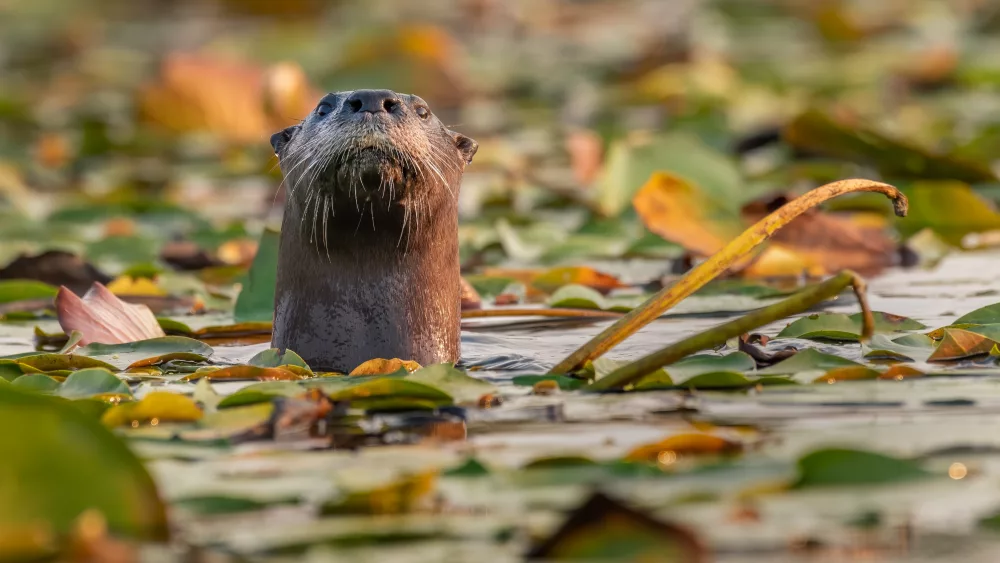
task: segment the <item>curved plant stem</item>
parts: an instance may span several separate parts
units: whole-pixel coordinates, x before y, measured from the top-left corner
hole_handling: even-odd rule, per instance
[[[599,318],[606,319],[623,317],[624,313],[611,311],[567,308],[502,308],[498,309],[483,309],[462,311],[462,319],[474,318],[505,317],[527,316],[573,318]]]
[[[908,204],[906,197],[892,185],[867,180],[851,179],[831,183],[815,189],[788,203],[750,227],[721,250],[693,269],[675,284],[659,291],[638,307],[607,328],[571,354],[552,369],[549,374],[569,373],[579,369],[589,360],[597,358],[657,318],[676,304],[732,266],[735,262],[766,240],[776,231],[807,210],[825,201],[843,194],[862,191],[882,193],[893,200],[895,215],[906,216]]]
[[[848,286],[852,287],[861,307],[863,314],[861,340],[868,341],[874,332],[874,319],[866,298],[866,286],[864,280],[852,271],[845,271],[820,283],[806,288],[779,302],[750,313],[744,316],[678,342],[623,366],[585,388],[589,391],[601,391],[621,388],[637,381],[644,376],[696,352],[723,344],[729,339],[759,327],[803,311],[824,300],[836,296]]]

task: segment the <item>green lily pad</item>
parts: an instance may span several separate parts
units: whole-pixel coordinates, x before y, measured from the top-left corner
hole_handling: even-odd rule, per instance
[[[43,522],[59,535],[68,534],[76,520],[85,510],[94,509],[101,513],[112,533],[144,540],[164,541],[169,535],[165,508],[153,481],[139,460],[124,443],[98,422],[64,400],[21,391],[9,385],[0,388],[0,424],[18,431],[0,433],[0,448],[5,454],[5,478],[0,481],[0,496],[6,500],[0,504],[0,527],[10,530],[22,529],[26,522]]]
[[[814,451],[801,458],[798,462],[798,476],[793,488],[803,488],[827,486],[866,485],[882,484],[906,481],[931,475],[914,462],[871,452],[848,449],[831,448]]]
[[[815,339],[842,341],[859,341],[862,331],[862,314],[858,313],[850,316],[838,313],[818,313],[799,318],[785,327],[776,337],[781,338],[792,338]],[[907,318],[875,311],[874,316],[875,331],[880,333],[924,329],[925,325]]]
[[[585,380],[564,375],[520,375],[512,377],[512,384],[519,386],[532,386],[541,381],[555,381],[561,390],[568,391],[575,390],[587,384]]]
[[[370,380],[347,386],[341,389],[329,392],[329,399],[336,401],[349,401],[373,398],[381,398],[404,397],[423,399],[442,405],[453,404],[453,399],[451,395],[435,387],[422,383],[401,378],[379,377]]]
[[[0,379],[10,382],[18,378],[27,373],[38,373],[35,369],[27,366],[23,366],[15,360],[9,359],[0,359]]]
[[[192,361],[204,361],[214,353],[213,349],[208,345],[194,339],[181,336],[167,336],[121,344],[107,344],[93,343],[78,349],[77,354],[112,364],[112,369],[124,370],[133,365],[152,365],[176,359],[182,359]]]
[[[21,389],[47,394],[55,393],[57,389],[61,386],[61,382],[45,374],[28,374],[17,378],[12,383],[13,386]]]
[[[31,280],[0,280],[0,304],[29,300],[44,299],[50,299],[54,298],[59,289],[39,281]]]
[[[226,408],[272,401],[274,397],[292,397],[304,394],[306,389],[296,382],[288,381],[267,381],[249,385],[219,401],[217,408]]]
[[[205,516],[243,513],[261,510],[274,506],[297,504],[300,500],[294,497],[284,498],[268,502],[242,497],[223,495],[207,495],[182,498],[176,500],[171,504],[174,508]]]
[[[952,324],[955,325],[972,324],[979,325],[1000,324],[1000,303],[996,303],[972,311],[956,319]]]
[[[58,394],[63,397],[71,399],[89,398],[96,395],[113,394],[131,395],[131,391],[128,385],[111,372],[101,368],[88,368],[71,373],[59,389]]]
[[[249,365],[263,367],[278,367],[290,365],[298,366],[309,370],[308,364],[297,354],[293,351],[287,349],[283,354],[278,348],[270,348],[257,354],[247,362]]]
[[[498,389],[492,384],[471,376],[449,364],[437,364],[423,367],[411,373],[405,377],[406,381],[415,382],[435,388],[450,396],[458,403],[476,403],[479,398],[486,394],[495,393]]]
[[[758,370],[757,374],[761,376],[766,375],[792,375],[803,372],[812,371],[819,371],[826,372],[834,368],[857,366],[862,364],[837,356],[824,353],[812,348],[807,348],[800,351],[793,356],[769,367]]]
[[[262,233],[257,252],[248,274],[248,278],[237,299],[234,311],[234,318],[237,323],[252,321],[272,321],[274,308],[274,294],[276,285],[278,252],[280,237],[280,233],[266,228]]]
[[[701,389],[715,389],[747,387],[756,384],[755,380],[745,376],[744,372],[756,370],[756,363],[747,353],[735,352],[724,356],[701,354],[688,357],[663,368],[652,374],[646,376],[635,384],[635,389],[642,390],[676,388]]]
[[[63,370],[75,370],[93,368],[101,368],[116,372],[116,367],[97,358],[93,358],[79,354],[38,353],[22,357],[17,360],[19,364],[44,372]]]

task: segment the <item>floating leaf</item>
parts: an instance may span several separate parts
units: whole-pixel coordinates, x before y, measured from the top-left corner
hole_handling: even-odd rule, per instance
[[[351,401],[359,399],[380,398],[414,398],[428,400],[441,405],[451,404],[453,400],[452,396],[441,390],[425,384],[401,378],[380,377],[328,392],[329,398],[334,401]]]
[[[9,385],[0,388],[0,420],[6,428],[17,428],[17,432],[4,432],[0,438],[0,448],[6,455],[4,480],[0,480],[0,496],[6,500],[0,507],[0,529],[14,529],[26,522],[43,522],[59,535],[68,534],[79,515],[90,508],[99,512],[113,533],[144,540],[161,541],[168,539],[168,528],[165,508],[153,481],[141,463],[125,444],[94,420],[63,400],[20,391]]]
[[[588,267],[561,267],[548,270],[538,275],[531,280],[531,285],[546,293],[552,293],[565,285],[578,285],[591,288],[603,294],[607,293],[614,289],[628,287],[615,277]]]
[[[426,472],[401,478],[389,484],[366,490],[348,492],[346,496],[327,503],[322,507],[322,514],[402,514],[411,512],[433,492],[437,483],[437,472]]]
[[[270,229],[264,229],[258,247],[258,251],[250,268],[247,279],[236,301],[234,312],[234,318],[237,323],[253,321],[272,321],[274,309],[274,294],[276,286],[278,251],[280,239],[280,233]]]
[[[308,364],[297,354],[293,351],[287,349],[283,354],[278,348],[270,348],[257,354],[247,362],[249,365],[263,367],[278,367],[291,365],[309,369]]]
[[[562,375],[520,375],[513,377],[511,381],[514,385],[521,386],[532,386],[541,381],[550,381],[555,382],[560,390],[569,391],[577,389],[585,385],[586,381],[578,378]]]
[[[1000,324],[1000,303],[996,303],[975,310],[964,315],[955,320],[952,324],[955,325],[974,324],[979,325]]]
[[[671,452],[674,456],[689,455],[722,454],[737,452],[742,449],[742,445],[715,435],[704,433],[685,433],[674,435],[658,442],[637,447],[628,453],[623,459],[629,462],[637,462],[656,463],[664,452]]]
[[[217,408],[226,408],[271,401],[274,397],[291,397],[303,395],[307,390],[296,382],[286,381],[267,381],[250,385],[224,398],[218,403]]]
[[[471,376],[449,364],[437,364],[418,369],[404,378],[408,381],[416,382],[433,387],[442,391],[452,397],[456,403],[478,403],[479,398],[486,394],[497,392],[497,388],[490,383]]]
[[[101,368],[88,368],[71,373],[59,389],[58,394],[63,397],[71,399],[89,398],[99,395],[111,394],[131,396],[131,391],[128,385],[111,372]]]
[[[62,382],[44,374],[26,374],[12,381],[12,385],[18,388],[46,394],[54,393],[60,386]]]
[[[54,298],[58,291],[57,288],[42,282],[33,280],[0,280],[0,304],[29,300],[46,300]]]
[[[851,366],[847,367],[841,367],[832,369],[828,371],[823,375],[815,379],[813,383],[834,383],[840,381],[871,380],[879,378],[881,374],[876,370],[863,366]]]
[[[410,360],[403,360],[396,358],[390,359],[376,358],[366,361],[355,368],[350,373],[351,376],[385,375],[397,372],[401,370],[408,372],[414,372],[422,367],[417,362]]]
[[[202,419],[203,413],[191,398],[175,393],[158,391],[149,393],[138,402],[123,403],[113,406],[105,412],[101,419],[103,424],[112,427],[155,421],[162,422],[190,422]]]
[[[863,346],[866,359],[887,359],[899,361],[926,361],[934,349],[934,340],[922,334],[912,334],[893,339],[883,334],[876,334],[869,343]]]
[[[813,348],[807,348],[800,351],[793,356],[776,364],[759,370],[757,375],[792,375],[803,372],[814,371],[826,372],[839,367],[852,367],[861,365],[856,362],[837,356],[823,353]]]
[[[117,371],[114,366],[98,359],[76,354],[37,353],[17,359],[18,364],[43,372],[62,370],[75,370],[91,368],[102,368],[111,371]]]
[[[838,313],[818,313],[799,318],[788,325],[776,336],[780,338],[791,338],[820,339],[840,341],[859,341],[862,331],[862,314],[845,315]],[[907,318],[880,312],[873,312],[876,332],[890,332],[910,330],[919,330],[927,327],[923,324]]]
[[[208,495],[204,496],[195,496],[176,499],[171,507],[198,515],[205,516],[236,514],[263,510],[273,506],[290,505],[300,502],[298,498],[292,497],[274,500],[262,501],[243,497],[223,495]]]
[[[792,487],[803,488],[829,486],[868,485],[901,482],[926,477],[930,475],[914,462],[871,452],[857,450],[832,448],[815,451],[801,458],[798,462],[798,476]]]
[[[292,371],[282,368],[263,368],[255,366],[240,365],[214,369],[201,369],[182,378],[183,381],[195,381],[204,377],[213,380],[245,380],[268,381],[295,381],[305,378]]]
[[[163,336],[133,342],[117,344],[109,344],[93,343],[76,350],[77,354],[98,359],[114,365],[119,369],[123,370],[128,368],[155,365],[176,359],[203,362],[215,352],[211,347],[195,339],[179,336]]]
[[[956,328],[946,328],[941,342],[927,360],[935,362],[958,360],[983,355],[988,355],[996,342],[980,334]]]

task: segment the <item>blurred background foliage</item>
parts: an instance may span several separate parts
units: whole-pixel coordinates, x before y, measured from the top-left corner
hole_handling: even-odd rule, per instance
[[[993,0],[451,0],[396,1],[122,0],[0,0],[0,234],[0,265],[23,253],[59,248],[80,255],[112,275],[149,273],[198,262],[242,271],[252,258],[260,228],[280,210],[279,173],[268,143],[269,134],[306,116],[322,91],[383,87],[424,96],[445,123],[479,140],[482,149],[465,177],[461,199],[463,262],[467,270],[502,264],[560,264],[607,258],[701,256],[712,249],[703,240],[727,237],[742,226],[737,216],[746,203],[801,191],[837,178],[863,176],[894,181],[910,191],[913,180],[931,180],[934,187],[914,192],[914,219],[894,225],[878,196],[849,198],[833,208],[859,212],[866,228],[894,227],[908,238],[928,228],[953,246],[978,246],[992,240],[966,236],[1000,228],[991,200],[999,194],[992,166],[1000,141],[1000,61],[991,55],[1000,47],[1000,2]],[[657,228],[654,219],[636,214],[630,200],[655,169],[677,174],[692,184],[699,214],[728,217],[710,235]],[[962,226],[961,211],[981,206],[974,228]],[[818,273],[809,260],[794,267]]]

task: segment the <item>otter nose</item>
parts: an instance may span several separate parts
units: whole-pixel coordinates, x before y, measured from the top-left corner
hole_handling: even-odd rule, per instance
[[[347,99],[345,103],[345,107],[349,113],[358,113],[362,112],[375,113],[383,112],[392,113],[402,104],[394,92],[386,90],[359,90],[352,93]]]

